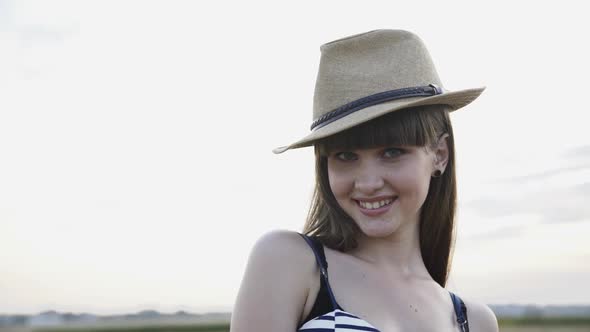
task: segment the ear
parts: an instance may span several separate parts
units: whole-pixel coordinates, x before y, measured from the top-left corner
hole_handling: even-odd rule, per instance
[[[434,149],[434,158],[435,156],[434,167],[436,169],[440,169],[443,173],[445,169],[448,162],[449,154],[447,139],[450,135],[448,133],[444,133],[439,139]]]

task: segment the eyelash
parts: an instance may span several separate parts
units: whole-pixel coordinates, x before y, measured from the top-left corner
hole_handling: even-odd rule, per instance
[[[349,151],[344,151],[342,152],[338,152],[334,154],[334,156],[337,160],[345,162],[350,161],[352,161],[349,159],[343,159],[339,157],[343,155],[344,154],[355,154]],[[405,150],[397,148],[388,148],[384,150],[384,154],[386,154],[388,152],[393,150],[398,151],[396,157],[401,155],[405,153]],[[391,158],[396,158],[394,157],[393,157]]]

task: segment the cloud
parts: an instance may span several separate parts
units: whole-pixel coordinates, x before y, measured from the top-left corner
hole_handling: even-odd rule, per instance
[[[537,216],[542,223],[578,222],[590,219],[590,207],[587,203],[586,197],[590,197],[590,179],[584,177],[590,169],[590,165],[587,161],[590,157],[590,145],[583,145],[568,150],[561,154],[562,161],[558,161],[564,166],[526,175],[512,176],[495,180],[493,184],[500,186],[493,189],[494,195],[489,194],[466,202],[464,206],[483,217],[490,218],[499,218],[517,215]],[[499,233],[506,234],[504,230]]]
[[[564,154],[565,157],[570,158],[590,158],[590,145],[584,145],[569,150],[565,153]]]
[[[574,193],[578,193],[580,195],[588,197],[590,196],[590,182],[587,182],[580,184],[573,187],[572,190]]]
[[[14,78],[27,80],[58,69],[58,66],[64,57],[66,43],[79,33],[79,24],[73,20],[77,15],[72,15],[72,19],[41,19],[41,17],[52,17],[60,10],[45,8],[48,12],[32,3],[25,2],[19,3],[11,1],[0,0],[0,38],[4,41],[0,47],[0,52],[3,56],[3,60],[0,64],[0,70],[4,75],[0,79],[1,83],[13,82]]]
[[[62,42],[68,38],[71,35],[77,31],[72,28],[55,27],[46,25],[26,25],[18,27],[17,34],[22,47],[30,47],[47,43],[57,43]]]
[[[471,234],[466,238],[470,241],[474,241],[491,240],[498,239],[515,238],[522,237],[525,233],[525,229],[530,226],[523,224],[519,225],[514,225],[503,227],[490,231],[481,232],[479,233]]]
[[[584,164],[567,167],[563,167],[549,170],[537,173],[527,175],[510,177],[498,180],[499,183],[511,184],[519,184],[537,181],[542,181],[548,178],[560,175],[566,173],[585,170],[590,170],[590,164]]]
[[[494,218],[518,215],[537,215],[543,223],[552,223],[575,222],[579,221],[590,220],[590,205],[587,204],[587,198],[590,194],[590,182],[586,182],[578,185],[560,188],[547,188],[547,190],[534,192],[524,193],[517,195],[510,195],[486,196],[466,202],[465,207],[474,210],[478,214],[484,217],[490,218]],[[516,192],[515,188],[510,192]]]
[[[590,207],[587,203],[587,197],[590,197],[590,179],[584,177],[590,169],[590,145],[582,145],[567,150],[561,154],[562,160],[557,160],[563,167],[550,169],[531,174],[507,177],[495,180],[493,184],[501,187],[493,189],[494,195],[487,195],[466,202],[465,207],[484,217],[491,218],[498,218],[517,215],[537,215],[543,223],[575,222],[579,221],[590,220]]]
[[[11,20],[12,22],[12,12],[13,14],[12,6],[9,2],[8,0],[0,0],[0,28],[5,25],[8,25]]]
[[[494,182],[501,184],[522,184],[541,181],[567,173],[588,170],[590,170],[590,163],[586,162],[580,163],[580,160],[589,161],[590,159],[590,145],[583,145],[581,146],[575,147],[568,150],[561,154],[562,161],[560,161],[561,165],[567,165],[569,166],[564,166],[526,175],[513,176],[494,180]]]

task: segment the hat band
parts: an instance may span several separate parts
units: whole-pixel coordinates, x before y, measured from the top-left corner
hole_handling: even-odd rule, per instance
[[[364,97],[346,104],[321,116],[313,122],[310,129],[315,130],[350,114],[367,107],[387,101],[406,98],[424,96],[430,96],[437,95],[442,93],[442,89],[434,84],[429,84],[431,85],[425,86],[404,88],[386,91]]]

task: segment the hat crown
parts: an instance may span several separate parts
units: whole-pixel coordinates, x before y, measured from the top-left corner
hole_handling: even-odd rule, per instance
[[[313,110],[313,120],[345,104],[364,97],[385,91],[418,86],[427,86],[431,84],[442,86],[430,55],[421,39],[413,33],[402,30],[390,30],[375,30],[343,38],[321,45],[320,49],[321,55],[314,95]]]

